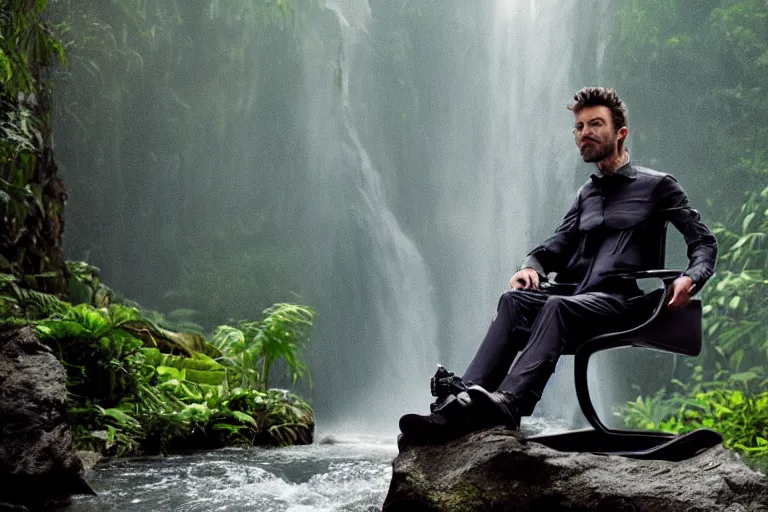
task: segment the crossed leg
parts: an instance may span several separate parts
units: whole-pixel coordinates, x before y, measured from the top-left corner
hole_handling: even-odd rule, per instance
[[[500,297],[496,315],[483,341],[463,377],[464,382],[473,384],[469,390],[470,400],[454,400],[452,409],[428,416],[406,415],[401,418],[401,431],[423,438],[450,438],[476,429],[501,424],[518,425],[521,415],[530,415],[538,402],[559,358],[567,344],[575,344],[596,335],[628,328],[641,320],[640,310],[626,296],[597,292],[591,292],[570,296],[549,295],[538,291],[510,291]],[[514,357],[522,350],[517,362]]]
[[[491,324],[480,346],[462,378],[467,383],[479,385],[490,391],[495,391],[507,375],[518,352],[523,349],[528,341],[530,330],[541,309],[551,296],[539,291],[513,290],[501,295]]]
[[[597,292],[590,292],[571,296],[551,296],[545,302],[533,324],[529,340],[519,357],[497,389],[510,394],[515,398],[520,415],[530,415],[540,399],[547,383],[555,369],[557,361],[567,346],[576,346],[587,339],[598,335],[627,329],[639,323],[643,309],[636,306],[626,296]]]

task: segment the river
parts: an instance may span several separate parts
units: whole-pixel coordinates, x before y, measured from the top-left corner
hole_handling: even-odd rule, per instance
[[[67,510],[73,512],[117,511],[166,512],[254,511],[265,512],[301,512],[305,511],[336,512],[365,512],[381,510],[389,485],[393,460],[397,455],[396,436],[327,433],[318,435],[318,442],[312,445],[281,448],[230,449],[155,457],[115,459],[98,464],[87,477],[98,496],[76,497]],[[563,426],[537,418],[527,418],[522,425],[526,433],[561,430]]]

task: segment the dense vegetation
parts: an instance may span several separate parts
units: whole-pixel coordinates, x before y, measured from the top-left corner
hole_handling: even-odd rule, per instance
[[[39,19],[47,4],[43,1],[2,0],[0,13],[0,220],[0,271],[12,272],[22,276],[31,286],[55,293],[64,292],[66,268],[61,250],[62,210],[66,196],[51,149],[50,83],[44,79],[44,69],[57,58],[63,60],[64,50],[47,25]]]
[[[628,425],[681,432],[704,426],[723,432],[727,446],[756,457],[768,457],[768,323],[768,129],[768,4],[759,0],[710,0],[701,2],[624,0],[618,14],[616,43],[619,48],[614,65],[622,69],[616,83],[635,103],[650,106],[647,110],[638,109],[634,121],[645,127],[636,140],[639,147],[653,147],[651,152],[679,175],[692,177],[689,192],[707,204],[701,213],[713,226],[721,248],[716,274],[701,293],[704,306],[704,345],[702,355],[688,363],[669,385],[652,396],[641,397],[621,410]]]
[[[41,340],[52,348],[67,369],[67,387],[78,447],[98,450],[106,454],[156,453],[176,449],[261,444],[281,445],[312,442],[314,415],[307,402],[286,390],[270,389],[270,371],[275,364],[286,368],[292,382],[309,376],[299,351],[310,338],[315,310],[300,305],[280,303],[265,309],[263,319],[217,326],[206,341],[203,327],[192,322],[189,310],[177,310],[166,316],[123,299],[101,283],[97,269],[83,262],[64,262],[61,247],[65,193],[51,149],[50,82],[45,79],[45,70],[57,57],[61,63],[75,42],[66,40],[67,22],[57,27],[57,37],[42,19],[46,1],[4,0],[0,12],[3,27],[0,36],[0,115],[2,174],[0,181],[0,215],[3,221],[0,237],[0,327],[7,329],[32,324]],[[109,51],[108,39],[116,43],[114,31],[93,17],[104,3],[96,2],[85,6],[86,11],[70,10],[70,22],[76,18],[92,31],[76,43],[91,45],[92,51]],[[153,38],[154,29],[119,1],[106,6],[121,11],[144,40]],[[95,60],[83,60],[83,52],[73,54],[77,62],[99,72]],[[101,85],[100,94],[119,93],[120,85],[116,82]],[[112,48],[121,57],[125,48]]]
[[[2,311],[2,329],[34,324],[39,338],[51,348],[66,368],[70,409],[76,428],[77,446],[116,455],[165,452],[171,450],[257,444],[264,445],[306,444],[313,442],[314,416],[309,405],[294,394],[269,387],[270,368],[276,363],[284,364],[294,380],[307,374],[298,352],[310,335],[314,313],[311,308],[290,304],[277,304],[266,310],[261,320],[219,326],[209,342],[200,334],[176,332],[202,330],[182,318],[170,319],[151,311],[141,311],[138,306],[124,300],[100,283],[95,269],[83,263],[71,262],[72,286],[89,301],[74,305],[53,295],[23,288],[18,277],[11,274],[0,274],[0,307]]]

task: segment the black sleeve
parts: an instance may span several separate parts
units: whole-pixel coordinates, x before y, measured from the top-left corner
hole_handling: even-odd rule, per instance
[[[543,276],[553,272],[558,272],[564,268],[570,260],[578,246],[579,240],[578,226],[579,212],[579,198],[578,196],[564,217],[553,235],[531,251],[527,256],[520,268],[531,267]]]
[[[654,196],[658,210],[683,235],[688,248],[687,253],[689,260],[689,265],[684,274],[691,277],[695,285],[694,291],[698,291],[712,275],[714,271],[718,249],[716,238],[712,232],[701,220],[699,212],[692,207],[685,193],[674,177],[667,175],[654,188]]]

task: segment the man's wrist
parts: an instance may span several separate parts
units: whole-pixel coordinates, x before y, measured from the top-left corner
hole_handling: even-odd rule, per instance
[[[528,255],[521,265],[518,267],[518,271],[519,271],[525,268],[530,268],[534,270],[541,275],[546,275],[543,268],[534,255]]]
[[[695,278],[689,274],[685,272],[682,272],[678,278],[682,277],[686,277],[690,279],[692,284],[692,288],[690,290],[690,294],[692,295],[698,291],[699,287],[697,282]]]

